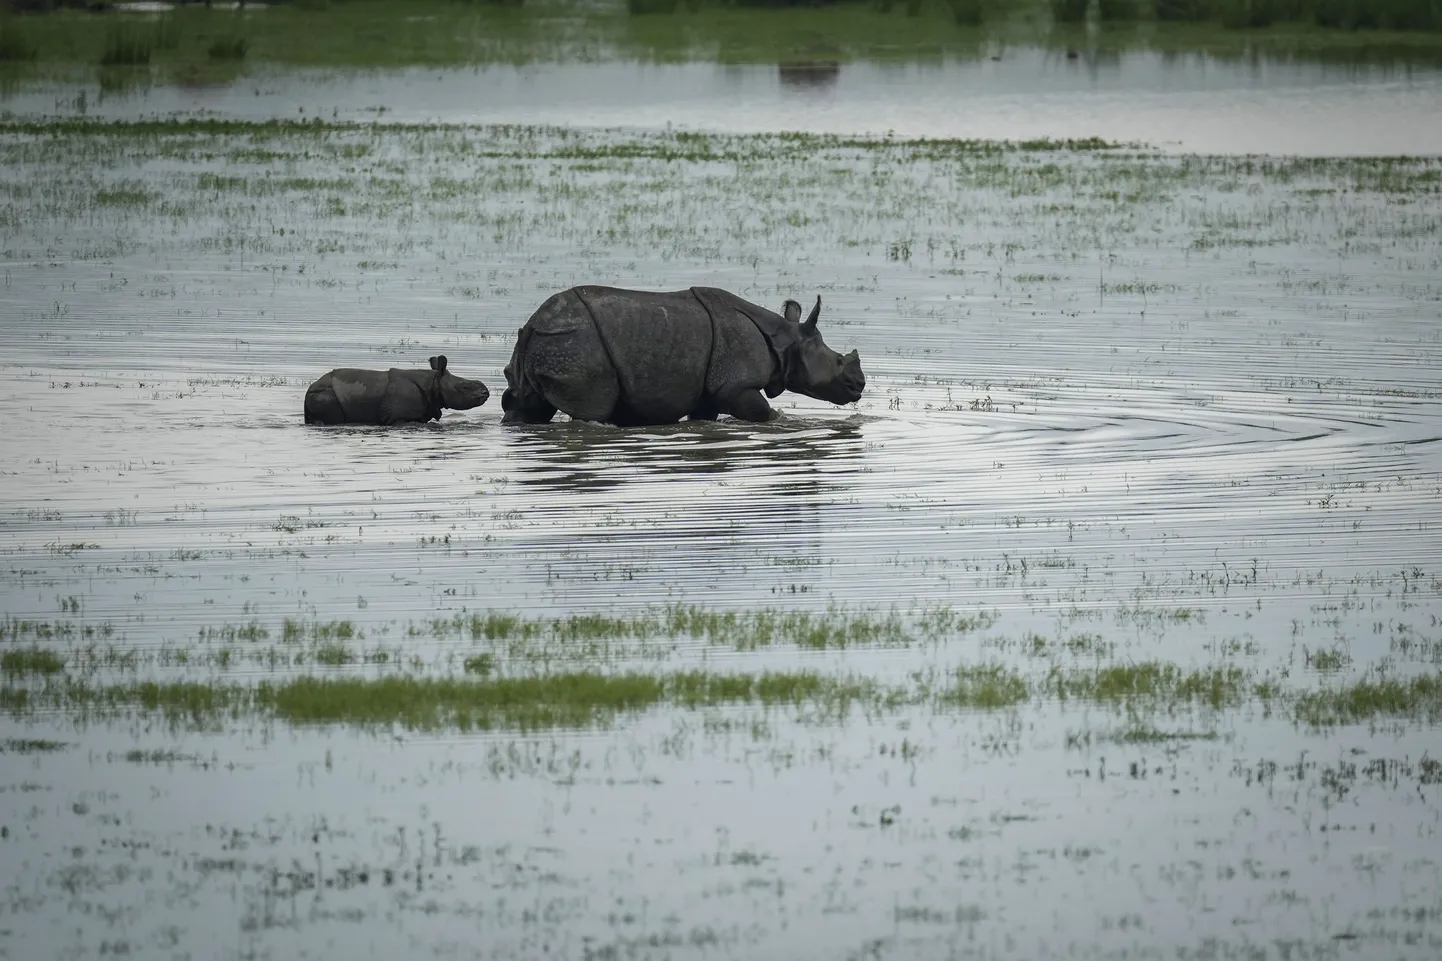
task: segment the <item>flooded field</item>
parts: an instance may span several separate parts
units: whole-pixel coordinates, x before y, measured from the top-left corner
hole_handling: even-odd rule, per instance
[[[740,133],[791,131],[843,135],[1023,140],[1046,137],[1105,139],[1150,144],[1172,152],[1343,156],[1442,155],[1442,69],[1435,65],[1330,63],[1264,57],[1224,60],[1200,54],[1148,51],[1060,50],[997,47],[988,55],[930,63],[766,64],[587,62],[540,66],[492,65],[355,71],[263,68],[215,83],[151,81],[150,75],[101,78],[87,85],[26,82],[0,97],[0,108],[21,116],[130,120],[159,115],[256,121],[318,117],[330,121],[550,125]]]
[[[103,17],[76,11],[0,21],[0,117],[274,119],[415,123],[548,125],[738,133],[800,131],[819,134],[1016,140],[1096,137],[1192,153],[1370,156],[1442,154],[1442,31],[1419,28],[1440,14],[1424,0],[1391,0],[1375,26],[1397,19],[1420,29],[1323,29],[1312,6],[1364,5],[1361,0],[1287,0],[1267,29],[1227,29],[1218,16],[1207,22],[1156,20],[1151,2],[1099,4],[1133,14],[1083,23],[1059,22],[1052,0],[805,4],[776,9],[727,2],[652,0],[530,0],[523,4],[445,0],[307,0],[239,10],[159,3],[123,5]],[[977,5],[987,9],[977,23],[961,14]],[[1215,0],[1214,8],[1246,6],[1248,0]],[[635,8],[668,12],[633,16]]]
[[[0,405],[5,451],[0,487],[0,956],[738,958],[1434,958],[1442,948],[1442,408],[1442,160],[1184,156],[1093,141],[1010,143],[508,126],[13,118],[0,124]],[[547,295],[579,282],[662,289],[715,284],[769,306],[821,296],[828,343],[861,352],[868,392],[851,408],[783,394],[780,419],[625,430],[574,423],[502,428],[498,398],[514,332]],[[300,417],[304,387],[332,366],[414,366],[435,353],[492,388],[490,403],[421,428],[307,428]]]

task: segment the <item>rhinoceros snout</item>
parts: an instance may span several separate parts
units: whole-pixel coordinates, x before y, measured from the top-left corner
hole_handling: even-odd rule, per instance
[[[444,406],[457,410],[466,410],[481,406],[489,399],[490,391],[481,381],[459,378],[454,378],[444,385],[442,390]]]

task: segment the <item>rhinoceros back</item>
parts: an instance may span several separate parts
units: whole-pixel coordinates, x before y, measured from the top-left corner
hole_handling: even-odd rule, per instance
[[[342,368],[330,372],[330,385],[348,423],[379,423],[381,416],[381,407],[389,382],[390,376],[388,371],[382,371]]]
[[[695,411],[705,389],[706,373],[713,346],[713,326],[708,310],[689,290],[660,293],[632,291],[606,287],[576,287],[574,291],[589,310],[621,386],[621,402],[647,422],[662,423],[678,420]]]

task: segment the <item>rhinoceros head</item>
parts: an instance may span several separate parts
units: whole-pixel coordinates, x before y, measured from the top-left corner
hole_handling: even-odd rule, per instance
[[[827,346],[817,328],[821,303],[820,296],[804,323],[799,323],[799,337],[787,351],[784,377],[786,389],[836,404],[853,403],[861,397],[865,386],[865,378],[856,349],[843,356]],[[801,306],[796,300],[786,300],[783,308],[785,320],[796,325],[801,315]]]
[[[447,371],[447,357],[442,355],[429,358],[430,368],[436,372],[434,380],[434,390],[439,396],[440,406],[447,409],[463,410],[478,407],[485,403],[489,396],[489,389],[481,382],[460,377]]]

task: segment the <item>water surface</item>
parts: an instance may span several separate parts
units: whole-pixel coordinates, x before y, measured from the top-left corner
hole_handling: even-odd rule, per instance
[[[0,953],[254,957],[445,955],[656,957],[1250,956],[1436,957],[1440,941],[1436,703],[1316,727],[1297,708],[1297,693],[1437,675],[1442,471],[1438,161],[1248,160],[1142,151],[1016,150],[521,127],[322,126],[1,130],[6,316],[0,331],[0,571],[3,652],[51,651],[62,672],[5,674],[0,773]],[[434,352],[499,391],[514,331],[549,293],[583,281],[662,289],[714,283],[767,305],[821,295],[827,341],[862,355],[868,394],[848,409],[786,395],[777,421],[624,430],[578,423],[503,428],[497,403],[404,430],[305,427],[303,388],[331,366],[421,365]],[[462,677],[481,654],[501,678],[592,671],[812,672],[921,692],[971,665],[1005,665],[1036,693],[1011,707],[958,709],[925,697],[834,712],[812,703],[654,707],[541,730],[295,723],[265,712],[210,713],[81,698],[84,691],[152,680],[253,685],[306,677]],[[685,632],[526,642],[469,628],[471,614],[628,617],[680,603],[722,613],[845,611],[907,625],[869,642],[717,644]],[[1154,662],[1246,675],[1248,695],[1109,701],[1042,694],[1048,675]]]
[[[819,62],[821,66],[613,62],[354,70],[319,70],[261,66],[227,83],[142,85],[117,91],[94,86],[78,102],[74,85],[26,85],[4,98],[3,107],[21,115],[81,113],[102,119],[177,114],[255,119],[306,117],[407,122],[544,124],[655,129],[668,127],[738,133],[783,131],[985,139],[1088,138],[1145,143],[1185,152],[1369,156],[1442,154],[1442,70],[1429,64],[1323,62],[1258,55],[1243,59],[1151,51],[1069,50],[997,46],[993,54],[920,63]]]

